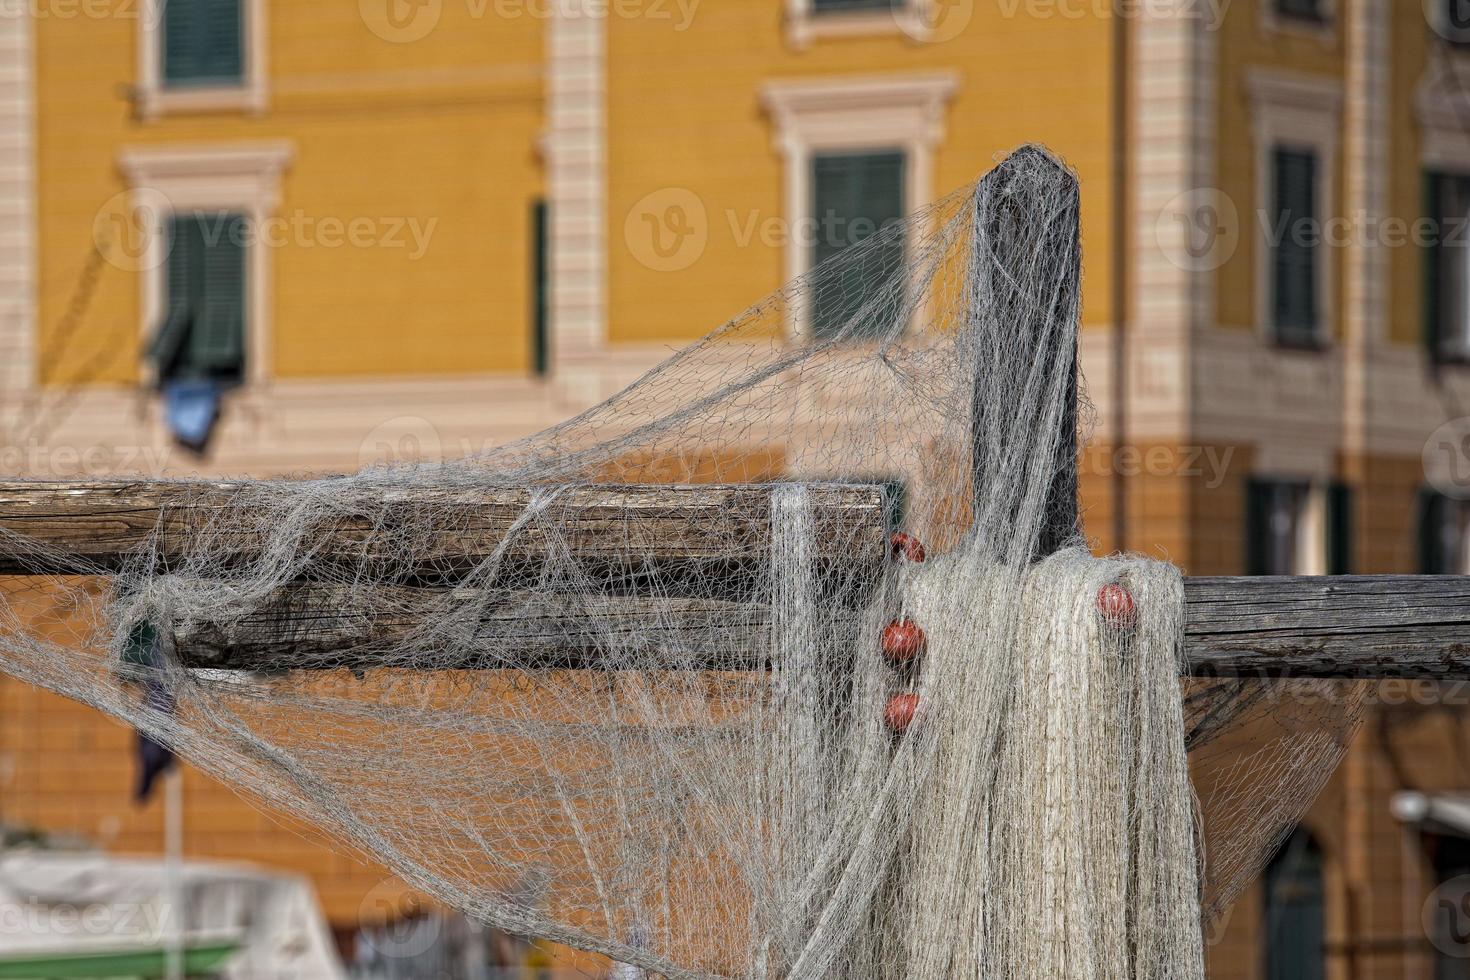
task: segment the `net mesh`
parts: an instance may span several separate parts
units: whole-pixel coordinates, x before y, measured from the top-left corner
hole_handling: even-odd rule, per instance
[[[182,484],[120,567],[91,567],[83,553],[8,530],[0,544],[38,574],[6,585],[0,655],[7,673],[103,709],[272,807],[305,818],[441,900],[512,933],[541,935],[665,977],[1203,976],[1201,921],[1222,911],[1320,788],[1354,724],[1355,694],[1260,681],[1181,681],[1182,582],[1173,567],[1136,558],[1091,558],[1075,529],[1076,351],[1080,278],[1076,179],[1041,149],[1023,148],[977,183],[847,249],[688,347],[606,402],[542,434],[462,460],[302,481]],[[1116,583],[1133,601],[1098,612],[1099,591]]]

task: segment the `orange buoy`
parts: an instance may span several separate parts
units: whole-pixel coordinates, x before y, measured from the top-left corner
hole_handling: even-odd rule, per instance
[[[1137,612],[1134,600],[1129,591],[1119,583],[1109,583],[1100,589],[1097,596],[1097,607],[1108,625],[1114,629],[1123,630],[1131,629],[1136,623]]]
[[[916,563],[923,563],[926,558],[926,553],[923,545],[917,538],[904,532],[895,532],[890,539],[892,557],[896,560],[901,560]]]
[[[884,655],[892,662],[900,664],[910,662],[923,655],[927,645],[927,638],[922,628],[908,618],[891,621],[882,631],[881,644]]]
[[[886,705],[884,715],[885,721],[891,730],[897,734],[903,735],[914,722],[920,706],[920,699],[918,695],[910,693],[902,693],[891,696]]]

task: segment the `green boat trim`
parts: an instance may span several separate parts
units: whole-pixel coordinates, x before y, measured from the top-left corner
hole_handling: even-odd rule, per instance
[[[19,954],[0,954],[0,980],[152,980],[166,976],[169,951],[164,945],[127,950],[111,949],[83,952],[31,952]],[[183,953],[183,973],[189,977],[207,975],[224,964],[241,946],[235,939],[186,943]]]

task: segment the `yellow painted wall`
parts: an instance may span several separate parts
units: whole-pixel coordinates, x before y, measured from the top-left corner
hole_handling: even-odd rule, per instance
[[[817,39],[805,51],[792,50],[783,34],[783,4],[774,0],[724,0],[699,4],[690,19],[647,17],[610,17],[608,28],[609,96],[609,336],[615,341],[681,340],[699,336],[781,285],[786,274],[783,248],[768,238],[746,237],[746,229],[770,219],[783,220],[783,161],[773,145],[775,125],[760,106],[760,88],[765,81],[816,76],[954,71],[960,78],[937,153],[932,197],[939,197],[990,170],[998,155],[1027,141],[1040,141],[1062,155],[1082,178],[1086,323],[1105,324],[1111,319],[1110,237],[1113,194],[1110,180],[1112,29],[1109,19],[1096,17],[1006,15],[1013,5],[981,3],[953,5],[971,18],[958,38],[921,44],[898,32],[875,37]],[[691,192],[703,206],[708,240],[701,255],[686,269],[664,272],[643,263],[625,236],[624,222],[645,196],[671,188]]]
[[[283,245],[270,249],[274,289],[268,375],[276,377],[525,371],[529,362],[530,206],[543,187],[535,146],[542,127],[543,18],[498,15],[494,4],[443,3],[438,23],[419,40],[390,41],[371,31],[354,3],[304,3],[270,0],[267,11],[269,107],[259,118],[238,112],[166,116],[146,123],[134,118],[124,93],[136,76],[137,17],[49,17],[36,20],[41,375],[45,381],[135,381],[141,337],[138,273],[105,265],[90,310],[68,342],[58,333],[91,245],[94,220],[103,207],[122,208],[118,149],[131,146],[287,140],[296,154],[282,181],[281,216],[293,222]],[[330,245],[333,223],[371,220],[372,241],[406,241],[407,247]],[[408,235],[391,236],[394,223],[411,219],[427,234],[418,258]]]
[[[1269,176],[1256,173],[1256,149],[1248,77],[1253,67],[1344,79],[1344,51],[1341,17],[1333,22],[1331,39],[1322,39],[1290,30],[1268,28],[1262,19],[1262,8],[1272,0],[1249,0],[1228,5],[1217,43],[1218,148],[1216,185],[1235,205],[1242,223],[1239,248],[1217,273],[1217,322],[1227,328],[1254,330],[1266,326],[1257,322],[1256,297],[1268,284],[1257,281],[1256,262],[1271,220],[1260,215],[1263,199],[1257,193]],[[1330,336],[1339,336],[1343,303],[1343,249],[1328,249],[1334,299]],[[1333,215],[1343,214],[1344,162],[1341,141],[1335,167]]]

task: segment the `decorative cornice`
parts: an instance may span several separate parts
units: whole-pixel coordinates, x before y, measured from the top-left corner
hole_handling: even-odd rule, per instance
[[[1341,114],[1343,100],[1343,85],[1340,79],[1303,72],[1255,67],[1248,69],[1246,80],[1247,91],[1253,103],[1284,107],[1308,109],[1320,113]]]

